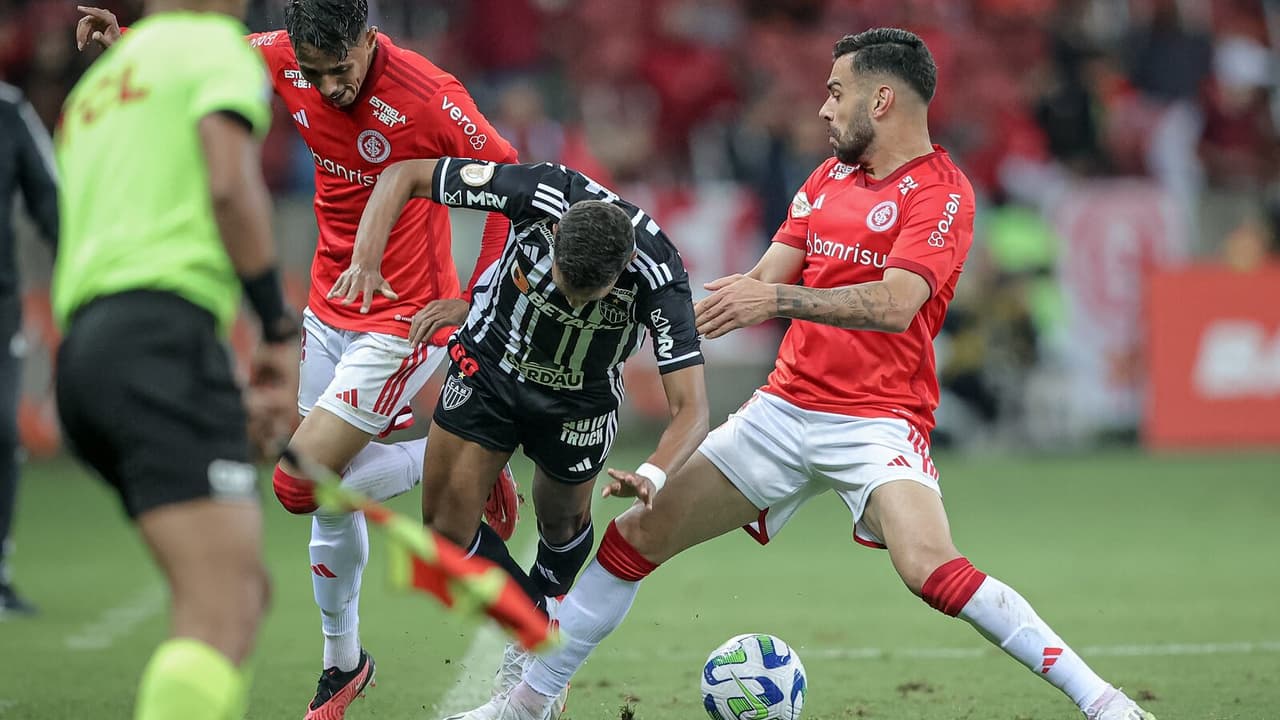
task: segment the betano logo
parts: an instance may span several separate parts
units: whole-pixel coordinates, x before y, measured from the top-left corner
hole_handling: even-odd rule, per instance
[[[1268,329],[1260,322],[1242,319],[1220,319],[1208,326],[1202,334],[1195,365],[1193,381],[1198,392],[1206,398],[1217,400],[1239,399],[1251,396],[1280,396],[1280,328],[1273,329],[1268,337]]]

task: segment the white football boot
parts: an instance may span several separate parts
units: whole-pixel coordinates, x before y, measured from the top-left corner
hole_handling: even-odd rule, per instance
[[[1088,720],[1156,720],[1155,715],[1142,709],[1138,704],[1124,694],[1120,689],[1110,688],[1084,712],[1085,716]]]
[[[559,703],[560,698],[545,698],[526,686],[519,684],[508,694],[491,700],[484,705],[469,711],[444,718],[444,720],[557,720],[560,716],[563,706]],[[530,698],[532,707],[522,702],[521,698]]]

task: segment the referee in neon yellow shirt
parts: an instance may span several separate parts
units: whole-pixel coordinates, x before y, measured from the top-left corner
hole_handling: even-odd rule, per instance
[[[240,668],[250,654],[270,587],[261,556],[261,519],[252,446],[264,448],[286,438],[296,410],[294,400],[298,369],[297,322],[282,300],[270,227],[270,202],[260,172],[258,142],[269,126],[268,88],[262,60],[244,41],[243,0],[149,0],[144,18],[89,69],[67,99],[55,140],[61,183],[60,248],[54,272],[53,307],[66,334],[58,355],[57,396],[60,416],[73,450],[114,487],[168,579],[172,593],[173,635],[157,649],[140,680],[135,719],[227,720],[243,716],[247,687]],[[249,390],[241,394],[225,341],[243,291],[261,321],[263,340],[252,362]]]

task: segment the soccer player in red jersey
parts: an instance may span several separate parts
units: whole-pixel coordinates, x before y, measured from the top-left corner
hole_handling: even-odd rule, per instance
[[[391,426],[447,354],[441,344],[467,313],[469,293],[461,290],[451,254],[448,209],[424,199],[411,201],[398,218],[380,267],[353,269],[372,290],[358,306],[327,295],[340,274],[349,267],[360,217],[381,170],[400,160],[451,155],[503,162],[516,162],[517,154],[480,113],[466,90],[454,77],[416,53],[402,49],[367,23],[367,0],[288,0],[284,7],[286,29],[251,35],[248,41],[262,53],[273,86],[310,149],[316,168],[315,214],[320,231],[304,325],[298,408],[304,419],[291,440],[292,449],[342,474],[345,483],[381,500],[406,492],[421,481],[425,439],[389,445],[368,442]],[[309,485],[298,470],[282,462],[275,470],[274,487],[281,504],[292,513],[313,514],[310,559],[316,600],[322,611],[324,658],[318,689],[306,712],[307,719],[336,720],[372,679],[375,664],[359,644],[358,596],[369,547],[363,514],[319,514]],[[84,7],[76,38],[82,48],[91,41],[108,46],[121,36],[115,17],[105,10]],[[475,275],[498,259],[510,226],[504,216],[490,214]],[[488,518],[508,537],[515,512],[515,492],[506,470],[494,492],[508,502],[491,506]],[[430,343],[415,346],[406,339],[415,313],[425,315],[435,331]]]
[[[697,305],[699,330],[711,339],[776,316],[793,319],[767,383],[736,414],[706,437],[698,452],[654,498],[651,510],[635,504],[609,527],[595,558],[559,607],[562,646],[524,666],[523,679],[506,697],[458,717],[462,720],[542,720],[552,716],[551,703],[592,651],[626,616],[643,578],[676,553],[742,526],[763,544],[771,540],[803,502],[832,489],[851,510],[855,541],[885,549],[907,587],[936,610],[961,618],[1035,674],[1063,691],[1092,720],[1150,720],[1152,716],[1093,672],[1014,589],[976,569],[953,545],[928,440],[939,395],[932,340],[940,329],[973,237],[974,197],[970,184],[945,151],[930,142],[926,112],[937,82],[934,60],[920,37],[901,29],[874,29],[839,40],[820,115],[829,125],[835,154],[805,181],[771,247],[751,272],[715,280],[706,287],[715,292]],[[638,485],[645,481],[611,470],[610,475]]]

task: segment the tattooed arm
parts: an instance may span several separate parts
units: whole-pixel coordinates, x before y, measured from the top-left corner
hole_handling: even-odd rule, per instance
[[[806,320],[842,328],[874,330],[888,332],[903,332],[908,328],[919,309],[930,296],[930,288],[924,278],[913,272],[897,268],[887,268],[883,280],[834,288],[809,288],[792,285],[776,285],[776,312],[778,316]]]
[[[902,332],[909,327],[917,312],[931,294],[930,286],[922,276],[910,271],[892,267],[885,270],[883,280],[834,288],[809,288],[786,284],[765,283],[745,275],[734,275],[705,285],[713,294],[699,302],[695,308],[699,333],[708,338],[715,338],[739,328],[757,324],[774,317],[787,317],[851,329]]]

